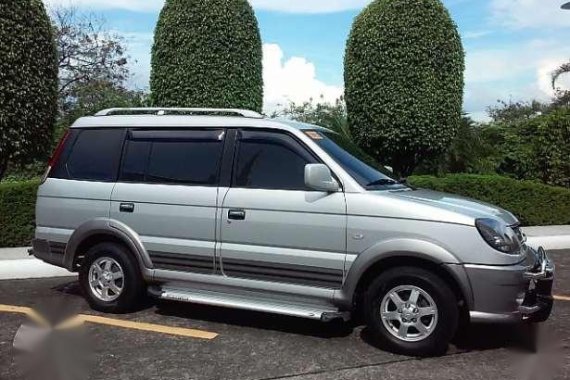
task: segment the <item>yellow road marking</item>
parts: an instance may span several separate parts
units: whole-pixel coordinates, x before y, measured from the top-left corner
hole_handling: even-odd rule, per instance
[[[50,324],[34,310],[28,307],[15,306],[9,305],[0,305],[0,312],[22,314],[26,315],[37,323],[46,326]]]
[[[566,296],[554,295],[556,296],[553,296],[554,299],[560,301],[570,301],[570,297]]]
[[[167,326],[155,324],[122,320],[96,316],[80,314],[71,318],[56,326],[57,329],[64,329],[76,327],[86,322],[110,326],[136,330],[160,333],[171,335],[195,338],[211,340],[218,336],[218,334],[200,330]],[[14,313],[27,315],[31,319],[44,326],[49,326],[49,323],[34,310],[30,308],[26,307],[7,305],[0,305],[0,312]]]
[[[155,324],[122,320],[96,316],[90,315],[84,315],[80,314],[67,322],[71,326],[85,322],[129,329],[160,333],[172,335],[188,337],[211,340],[218,336],[218,334],[200,330],[167,326]]]

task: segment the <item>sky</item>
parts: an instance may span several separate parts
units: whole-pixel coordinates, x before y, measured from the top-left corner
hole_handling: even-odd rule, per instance
[[[561,64],[570,60],[570,12],[559,9],[565,0],[442,0],[459,28],[466,53],[465,92],[464,108],[475,120],[487,120],[487,107],[495,105],[498,100],[512,101],[549,100],[553,94],[550,82],[551,72]],[[264,52],[265,111],[270,112],[291,101],[298,103],[312,99],[320,99],[331,103],[343,94],[343,59],[346,42],[353,20],[371,0],[250,0],[259,22]],[[150,73],[150,55],[153,39],[153,32],[164,0],[44,0],[47,6],[72,6],[86,12],[92,12],[106,20],[106,28],[126,37],[133,76],[130,87],[148,90]],[[564,77],[560,83],[563,88],[570,88],[570,78]]]

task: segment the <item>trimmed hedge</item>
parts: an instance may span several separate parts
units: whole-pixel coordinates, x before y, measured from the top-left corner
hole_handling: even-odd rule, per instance
[[[0,184],[0,247],[17,247],[30,245],[32,239],[34,234],[35,209],[37,190],[39,185],[39,181],[28,181],[24,182],[8,182]]]
[[[247,0],[167,0],[161,14],[156,28],[154,45],[152,51],[151,98],[154,105],[162,107],[191,107],[244,108],[261,112],[263,103],[262,44],[257,20],[251,6]]]
[[[393,167],[397,174],[405,177],[411,174],[414,168],[425,159],[436,156],[447,148],[453,139],[459,126],[463,101],[464,50],[457,28],[448,11],[440,0],[375,0],[362,11],[355,21],[348,40],[345,57],[345,94],[350,130],[359,146],[376,159]]]
[[[476,175],[459,174],[442,177],[424,176],[411,176],[408,181],[415,187],[424,188],[466,196],[496,205],[513,212],[525,226],[534,225],[559,225],[570,224],[570,189],[550,186],[531,181],[521,181],[505,177],[490,175]]]
[[[26,164],[38,159],[46,158],[49,152],[57,113],[58,79],[57,52],[52,25],[41,0],[19,0],[17,1],[0,1],[0,179],[7,164]]]

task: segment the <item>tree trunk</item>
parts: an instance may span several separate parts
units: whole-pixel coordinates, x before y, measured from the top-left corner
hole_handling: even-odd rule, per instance
[[[5,175],[8,168],[8,159],[0,159],[0,180],[1,182],[4,177],[4,175]]]
[[[399,163],[394,163],[392,167],[394,172],[394,175],[398,178],[399,178],[403,179],[408,177],[411,176],[415,168],[415,166],[411,165],[408,163],[397,162]]]

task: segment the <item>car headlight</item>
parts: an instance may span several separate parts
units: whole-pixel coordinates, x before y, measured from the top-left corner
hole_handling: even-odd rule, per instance
[[[475,223],[478,230],[481,235],[488,244],[495,249],[501,252],[509,254],[517,254],[520,248],[520,242],[514,230],[505,224],[493,219],[477,219]]]

